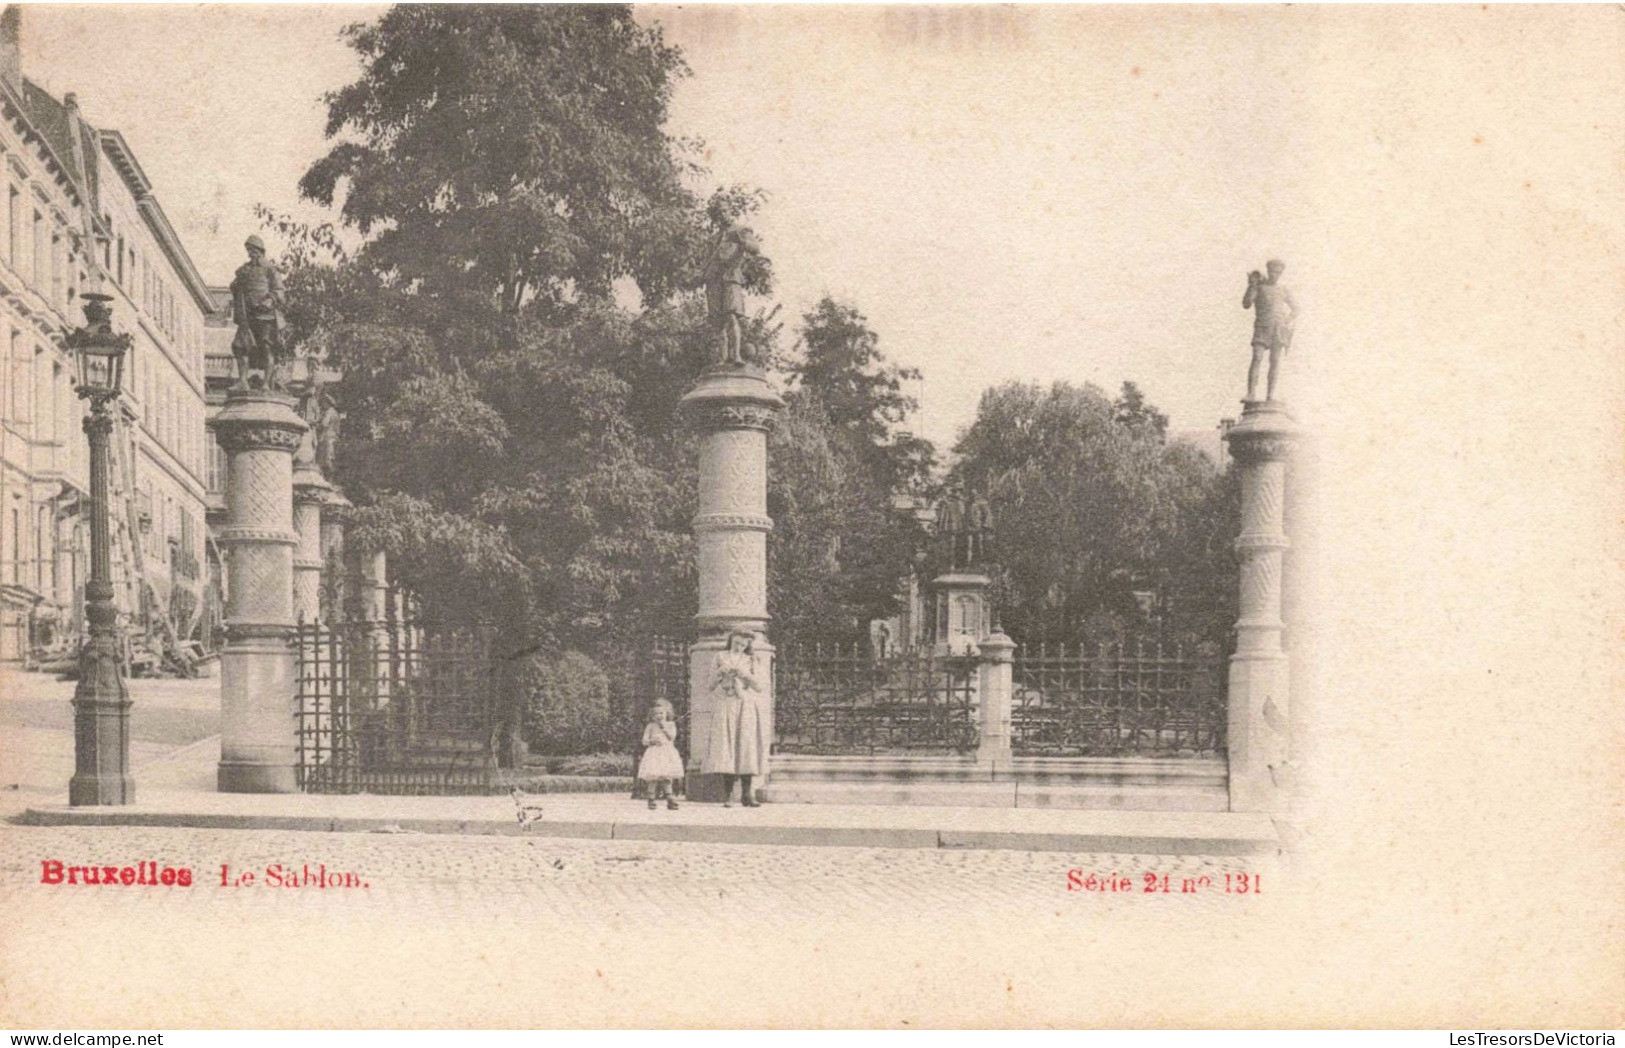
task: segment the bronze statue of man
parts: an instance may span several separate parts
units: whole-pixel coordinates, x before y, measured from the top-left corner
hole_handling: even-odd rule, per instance
[[[238,328],[231,347],[238,363],[240,384],[248,384],[250,369],[259,369],[266,387],[277,388],[276,364],[282,353],[281,334],[285,323],[283,315],[284,291],[280,274],[266,261],[264,242],[256,235],[251,235],[245,242],[249,260],[238,268],[231,284],[233,319]]]
[[[963,499],[957,491],[949,491],[937,508],[937,533],[940,538],[945,539],[948,551],[950,567],[955,568],[962,566],[960,558],[961,537],[965,532],[965,517],[966,509]]]
[[[746,268],[750,255],[759,251],[759,245],[748,231],[736,227],[724,231],[705,268],[705,284],[709,319],[714,342],[713,365],[741,366],[751,361],[744,337],[745,307],[744,301]]]
[[[968,515],[968,527],[969,535],[967,545],[968,564],[976,564],[986,561],[989,557],[988,545],[992,536],[993,518],[990,502],[985,496],[979,494],[971,502]]]
[[[316,435],[316,462],[326,477],[333,478],[336,474],[336,457],[340,428],[343,416],[332,396],[324,391],[319,394],[319,411],[314,427]]]
[[[1281,361],[1289,349],[1298,312],[1298,306],[1290,292],[1279,280],[1285,266],[1280,260],[1271,260],[1266,264],[1267,278],[1255,270],[1248,274],[1248,284],[1241,307],[1255,309],[1255,324],[1252,342],[1252,359],[1248,374],[1247,401],[1255,403],[1259,373],[1266,355],[1269,363],[1265,400],[1274,401]]]

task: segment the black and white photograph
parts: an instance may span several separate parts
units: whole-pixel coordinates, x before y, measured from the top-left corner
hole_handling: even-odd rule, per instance
[[[14,1031],[1077,1028],[1601,1031],[1625,1026],[1625,357],[1625,9],[1618,5],[1187,5],[39,4],[0,8],[0,1025]]]

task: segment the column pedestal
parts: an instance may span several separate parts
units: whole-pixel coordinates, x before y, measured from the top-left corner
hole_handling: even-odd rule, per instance
[[[769,619],[766,604],[766,539],[773,525],[766,508],[767,433],[783,404],[760,369],[742,366],[707,369],[679,406],[701,433],[698,511],[693,523],[698,555],[699,592],[698,637],[690,650],[690,695],[687,791],[690,800],[718,801],[722,799],[722,776],[701,774],[717,699],[713,693],[717,655],[725,649],[730,630],[765,631]],[[771,647],[759,647],[769,724],[770,739],[773,702]],[[758,788],[767,784],[765,775],[752,784]]]
[[[1287,776],[1289,749],[1288,715],[1290,679],[1288,657],[1282,646],[1282,561],[1288,542],[1284,529],[1287,462],[1299,432],[1283,403],[1246,401],[1241,419],[1225,436],[1241,471],[1242,522],[1236,548],[1240,556],[1240,596],[1236,651],[1230,661],[1227,728],[1230,807],[1232,811],[1285,812],[1289,799]]]
[[[338,487],[334,487],[321,507],[320,528],[320,544],[322,567],[320,614],[323,621],[330,623],[340,622],[345,619],[347,580],[344,531],[347,515],[353,506]]]
[[[937,654],[958,655],[973,654],[987,632],[990,619],[987,594],[992,582],[986,575],[973,572],[955,572],[939,576],[933,581],[934,609],[933,640]]]
[[[221,792],[280,793],[297,791],[297,657],[290,643],[294,623],[293,586],[294,551],[300,540],[293,528],[292,458],[307,427],[295,411],[293,399],[265,389],[233,389],[223,409],[209,423],[227,456],[227,524],[216,536],[229,561],[225,646],[221,655],[222,733],[217,785]]]
[[[298,622],[313,622],[321,618],[323,573],[324,567],[322,532],[322,513],[333,490],[314,463],[296,463],[293,474],[293,525],[298,541],[294,554],[293,573],[294,613]]]

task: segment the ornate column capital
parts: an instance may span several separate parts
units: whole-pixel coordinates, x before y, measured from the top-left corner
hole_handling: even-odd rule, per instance
[[[769,430],[785,404],[771,387],[764,372],[755,368],[713,368],[703,372],[693,388],[683,398],[679,406],[682,413],[701,429],[710,432],[733,429]]]
[[[217,442],[227,453],[262,449],[292,452],[298,449],[308,426],[295,412],[293,399],[267,389],[233,389],[228,395],[225,406],[207,425],[215,432]]]
[[[1232,455],[1243,464],[1286,460],[1290,455],[1301,433],[1286,406],[1278,401],[1258,402],[1244,402],[1244,410],[1240,421],[1223,435]]]

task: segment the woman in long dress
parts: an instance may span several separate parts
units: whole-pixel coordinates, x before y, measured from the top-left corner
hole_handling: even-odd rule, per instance
[[[746,808],[759,806],[753,791],[753,777],[765,774],[770,742],[764,683],[767,669],[755,648],[756,636],[740,630],[729,634],[727,647],[718,657],[712,690],[716,700],[712,715],[705,756],[700,770],[704,773],[724,775],[724,806],[730,808],[734,777],[741,779],[741,801]]]

